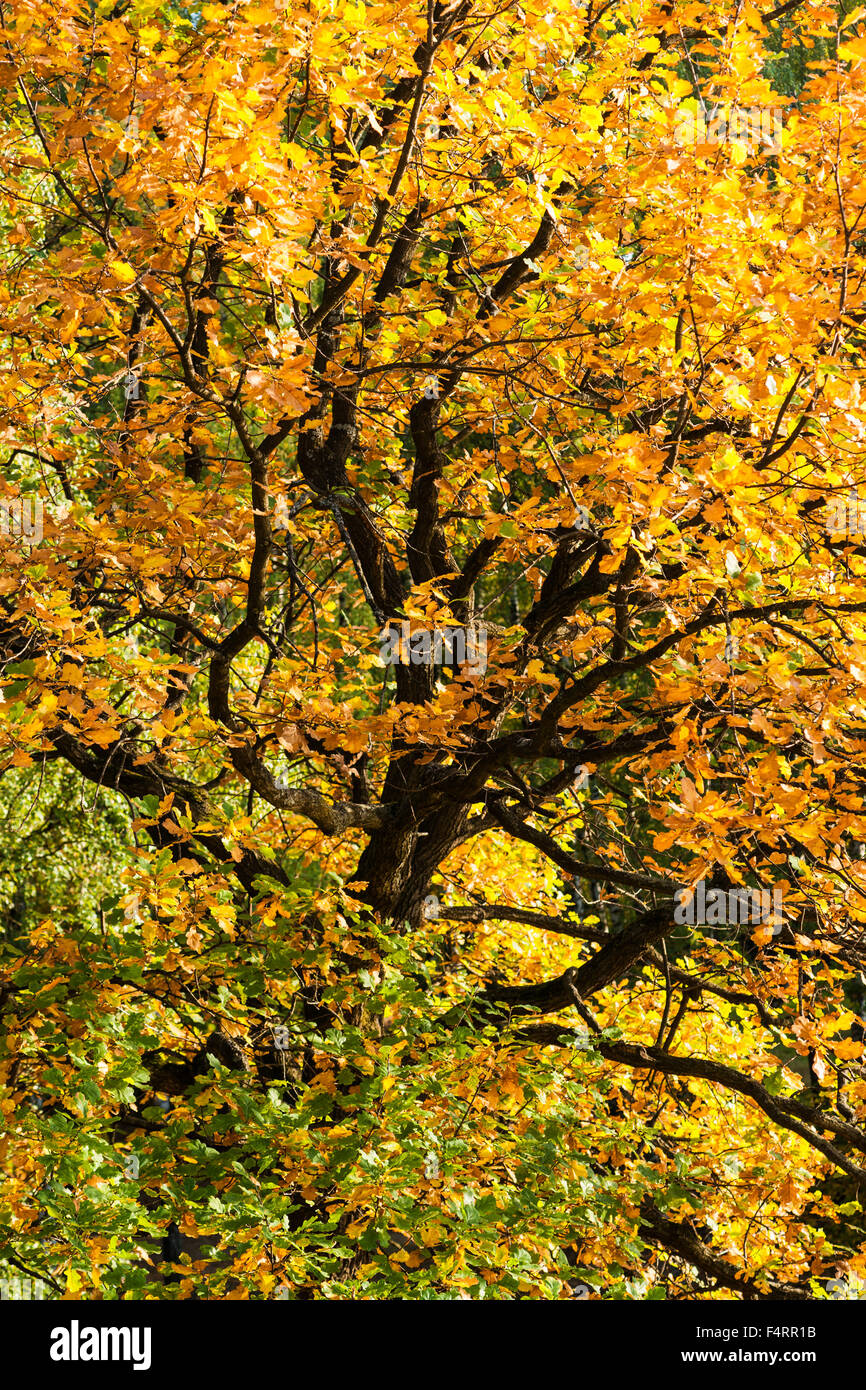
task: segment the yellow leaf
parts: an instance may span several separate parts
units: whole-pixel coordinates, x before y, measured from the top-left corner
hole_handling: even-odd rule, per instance
[[[132,284],[137,278],[135,270],[126,263],[118,260],[108,261],[108,266],[115,278],[126,284]]]

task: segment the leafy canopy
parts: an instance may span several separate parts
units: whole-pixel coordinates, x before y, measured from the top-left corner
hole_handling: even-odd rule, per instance
[[[610,1298],[813,1298],[865,1274],[866,1078],[862,1061],[866,710],[866,556],[860,507],[866,414],[863,392],[865,10],[852,4],[534,0],[286,0],[190,5],[148,0],[5,0],[0,9],[0,333],[3,341],[0,797],[10,816],[0,869],[4,1185],[0,1258],[74,1297],[570,1298],[579,1284]],[[675,894],[699,884],[783,893],[783,921],[683,922]],[[482,662],[381,661],[386,632],[458,628],[482,642]]]

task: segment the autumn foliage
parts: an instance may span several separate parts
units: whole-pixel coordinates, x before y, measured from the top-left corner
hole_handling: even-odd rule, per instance
[[[70,1297],[403,1298],[821,1299],[866,1277],[866,955],[866,491],[864,368],[866,10],[848,3],[643,0],[236,0],[4,0],[0,8],[0,523],[0,796],[6,815],[0,972],[3,1159],[0,1259]],[[784,920],[689,924],[675,904],[696,885],[783,893]],[[483,632],[481,670],[424,659],[382,663],[383,633]],[[15,531],[24,498],[40,525]]]

